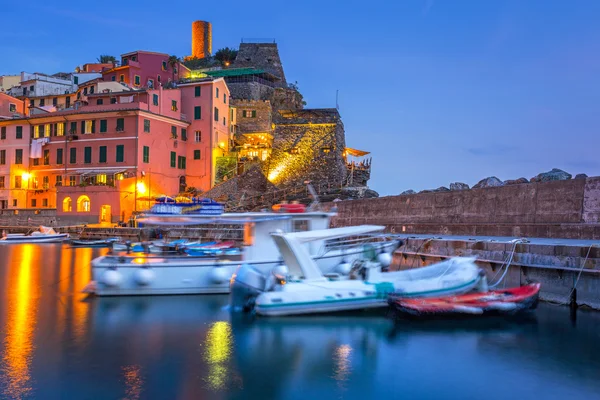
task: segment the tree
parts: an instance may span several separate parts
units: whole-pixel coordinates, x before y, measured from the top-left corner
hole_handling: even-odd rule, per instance
[[[173,55],[169,56],[167,63],[171,67],[172,73],[172,82],[175,82],[175,76],[176,68],[180,61],[180,60],[177,56]]]
[[[238,51],[235,49],[231,49],[228,47],[224,47],[226,48],[219,49],[215,54],[214,58],[218,61],[224,66],[228,66],[230,63],[234,61],[237,56]]]
[[[117,61],[115,57],[110,55],[100,55],[97,59],[98,62],[101,63],[114,63]]]

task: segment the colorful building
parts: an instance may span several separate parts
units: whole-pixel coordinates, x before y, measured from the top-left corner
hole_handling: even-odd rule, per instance
[[[20,75],[2,75],[4,76],[0,76],[0,92],[6,92],[13,87],[19,85],[21,79]]]

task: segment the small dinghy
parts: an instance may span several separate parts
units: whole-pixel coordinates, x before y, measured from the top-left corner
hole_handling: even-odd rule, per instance
[[[118,238],[106,238],[108,239],[90,240],[80,240],[82,239],[76,240],[71,240],[71,247],[90,247],[95,248],[110,247],[120,239]]]
[[[357,226],[295,233],[271,233],[285,264],[275,268],[270,275],[266,276],[251,266],[245,265],[240,266],[232,279],[232,309],[254,310],[257,314],[267,316],[277,316],[335,312],[383,307],[387,307],[387,298],[389,294],[397,294],[406,297],[423,297],[466,293],[478,287],[482,277],[480,269],[474,262],[474,258],[459,257],[426,267],[406,271],[382,272],[382,263],[375,261],[378,257],[370,257],[366,250],[364,259],[356,261],[348,276],[342,276],[338,274],[323,274],[307,250],[310,242],[335,239],[354,236],[382,230],[381,226]]]
[[[412,299],[402,298],[392,295],[388,299],[390,305],[399,313],[414,316],[438,316],[471,315],[511,315],[535,309],[538,303],[540,287],[540,283],[534,283],[519,287],[488,291],[481,293],[472,293],[455,296],[436,297]]]
[[[51,227],[40,226],[39,229],[28,234],[8,234],[3,236],[0,240],[0,244],[13,244],[36,243],[58,243],[69,239],[69,234],[63,233],[65,234],[58,233]]]

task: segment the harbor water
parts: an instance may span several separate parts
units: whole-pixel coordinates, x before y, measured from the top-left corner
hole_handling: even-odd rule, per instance
[[[600,391],[600,313],[582,311],[572,314],[568,308],[542,304],[533,316],[516,320],[497,319],[450,321],[395,321],[383,312],[367,312],[330,316],[314,316],[268,319],[230,313],[227,308],[228,297],[223,295],[108,298],[88,298],[80,292],[90,279],[90,261],[107,250],[83,248],[72,249],[65,245],[17,245],[0,247],[0,399],[376,399],[594,399]]]

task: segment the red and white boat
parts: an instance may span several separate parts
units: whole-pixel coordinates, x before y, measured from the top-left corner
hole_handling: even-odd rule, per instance
[[[491,314],[495,315],[514,314],[535,309],[539,300],[540,283],[534,283],[519,287],[453,296],[421,298],[403,298],[396,296],[390,296],[388,300],[390,306],[400,313],[415,316],[430,316],[467,315],[484,315]]]

